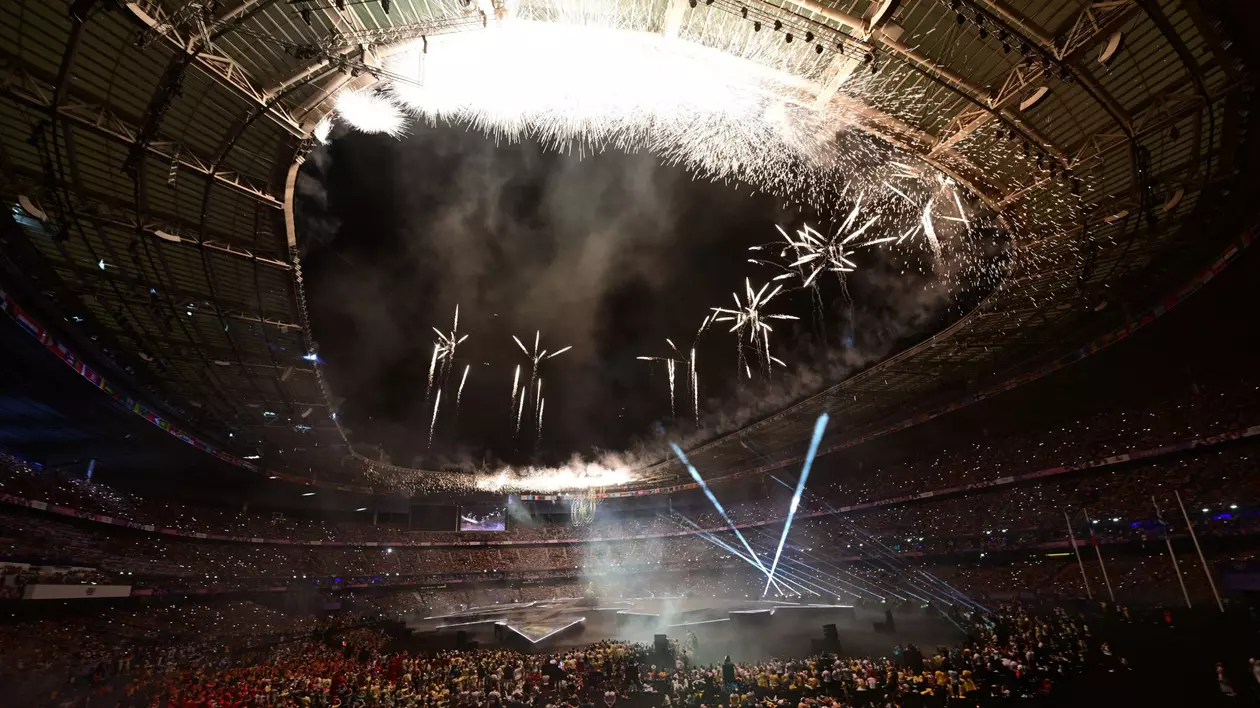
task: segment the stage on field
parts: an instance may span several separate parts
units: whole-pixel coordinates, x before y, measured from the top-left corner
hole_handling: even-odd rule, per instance
[[[835,604],[686,597],[649,597],[621,599],[563,598],[524,603],[483,605],[434,615],[412,614],[406,620],[418,643],[433,647],[461,646],[504,647],[543,652],[610,639],[652,643],[656,634],[663,634],[690,652],[694,660],[704,663],[719,662],[727,653],[737,660],[757,660],[775,656],[807,655],[813,642],[823,638],[823,625],[836,624],[842,645],[850,651],[862,648],[864,653],[891,651],[893,645],[910,641],[925,647],[958,639],[948,622],[918,614],[897,617],[897,632],[877,634],[871,626],[885,618],[880,608],[860,609],[849,605]]]

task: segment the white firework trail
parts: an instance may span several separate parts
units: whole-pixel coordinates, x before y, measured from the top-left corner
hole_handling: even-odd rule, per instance
[[[698,380],[698,376],[696,366],[696,350],[694,346],[690,352],[690,379],[692,395],[695,424],[699,427]]]
[[[689,377],[693,407],[693,413],[695,424],[699,428],[699,391],[696,349],[701,336],[712,323],[714,316],[712,312],[705,316],[694,337],[689,358]]]
[[[958,190],[952,190],[953,197],[959,213],[958,219],[963,223],[964,223],[967,228],[970,228],[970,223],[967,218],[966,212],[961,201]]]
[[[673,357],[639,356],[636,359],[651,362],[664,362],[666,366],[670,399],[670,413],[672,419],[675,416],[676,406],[676,365],[679,361]],[[675,353],[679,354],[678,349],[670,339],[666,338],[666,342]]]
[[[520,427],[526,396],[523,391],[519,399],[514,429],[514,436],[519,434]]]
[[[670,398],[670,405],[671,419],[675,414],[675,368],[676,362],[672,358],[666,361],[667,369]]]
[[[441,399],[441,389],[438,389],[435,399],[428,439],[428,447],[431,448]]]
[[[520,376],[520,372],[521,368],[519,364],[516,367],[513,381],[510,401],[509,406],[509,418],[512,419],[516,408],[516,400]]]
[[[540,399],[537,417],[537,430],[536,445],[541,441],[543,426],[543,416],[545,405],[545,399]]]
[[[470,369],[470,365],[466,364],[457,392],[455,411],[456,419],[458,416],[462,394]]]
[[[939,259],[942,251],[940,242],[937,236],[933,222],[931,212],[934,200],[930,198],[927,203],[923,211],[921,219],[921,227],[928,242],[934,256]]]
[[[435,344],[428,372],[428,381],[426,391],[426,401],[431,394],[434,382],[434,378],[437,364],[441,355],[442,350],[440,344]]]

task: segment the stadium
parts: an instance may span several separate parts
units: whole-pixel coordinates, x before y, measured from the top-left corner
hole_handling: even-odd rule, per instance
[[[8,207],[0,239],[0,679],[6,705],[91,707],[398,706],[729,706],[1260,705],[1260,508],[1256,213],[1260,5],[1219,0],[10,0],[1,7],[0,180]]]

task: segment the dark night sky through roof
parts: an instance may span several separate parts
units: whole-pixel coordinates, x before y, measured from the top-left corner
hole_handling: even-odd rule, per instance
[[[748,275],[756,287],[775,273],[748,263],[748,246],[777,240],[776,222],[794,230],[804,219],[821,229],[829,224],[812,213],[742,187],[693,180],[683,169],[664,166],[651,154],[558,155],[532,143],[501,145],[460,127],[418,127],[404,140],[350,133],[312,156],[299,183],[299,227],[314,328],[335,394],[346,399],[341,411],[356,444],[383,444],[395,463],[431,466],[463,460],[554,463],[573,454],[624,449],[665,429],[688,434],[683,367],[677,377],[680,422],[671,423],[664,365],[635,360],[636,355],[666,355],[666,336],[685,348],[711,306],[728,306]],[[821,307],[804,291],[778,296],[770,310],[800,315],[802,322],[775,322],[774,353],[788,364],[770,384],[737,384],[734,336],[720,326],[705,335],[699,348],[702,416],[741,407],[759,415],[835,380],[846,371],[934,328],[957,312],[939,292],[923,290],[925,279],[889,257],[870,257],[848,281],[847,294],[832,280],[820,292]],[[530,343],[541,329],[543,349],[574,348],[541,366],[545,404],[543,441],[536,452],[531,429],[512,440],[509,405],[514,366],[529,364],[509,335]],[[432,450],[425,451],[431,405],[424,396],[434,337],[431,327],[447,330],[458,302],[461,331],[469,334],[446,386]],[[453,398],[464,363],[472,365],[457,420]]]

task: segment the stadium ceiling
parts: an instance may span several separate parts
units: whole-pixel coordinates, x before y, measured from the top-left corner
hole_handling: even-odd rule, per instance
[[[312,132],[340,91],[371,86],[382,77],[380,58],[404,41],[498,21],[506,11],[445,0],[130,0],[10,0],[0,10],[0,116],[4,120],[0,174],[13,217],[4,224],[2,282],[36,301],[27,305],[66,325],[125,385],[207,437],[241,453],[265,451],[269,463],[297,472],[343,469],[349,447],[334,413],[337,403],[311,360],[292,201],[297,170],[312,145]],[[707,14],[724,22],[776,22],[861,48],[858,54],[842,52],[816,77],[819,102],[849,101],[837,77],[877,65],[868,96],[917,94],[941,110],[911,111],[877,98],[858,108],[859,127],[930,161],[1021,228],[1022,264],[977,309],[930,339],[775,416],[693,450],[696,464],[728,472],[799,453],[817,413],[828,409],[844,432],[858,430],[1040,360],[1123,320],[1120,303],[1135,302],[1184,277],[1230,234],[1226,204],[1240,193],[1236,157],[1246,143],[1251,89],[1247,60],[1207,0],[699,0],[622,0],[639,8],[645,29],[703,42]],[[1081,218],[1067,227],[1038,230],[1033,213],[1070,201]],[[665,462],[646,471],[652,482],[676,479],[683,470]]]

